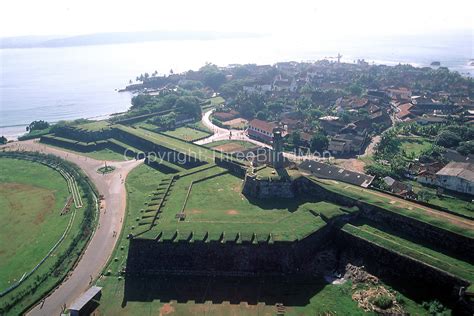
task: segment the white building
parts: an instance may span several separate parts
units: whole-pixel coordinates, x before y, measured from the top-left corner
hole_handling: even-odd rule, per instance
[[[436,173],[436,181],[437,185],[446,189],[458,192],[467,194],[474,195],[474,163],[451,162]]]

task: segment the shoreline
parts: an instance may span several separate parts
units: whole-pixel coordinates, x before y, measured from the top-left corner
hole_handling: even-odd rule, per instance
[[[17,141],[19,137],[24,135],[27,133],[26,128],[29,124],[17,124],[19,125],[1,126],[0,127],[0,136],[4,136],[6,137],[8,141]],[[114,115],[120,114],[125,112],[117,112],[113,113],[107,114],[102,115],[84,118],[82,117],[76,119],[85,119],[93,121],[98,121],[107,119]],[[59,121],[54,121],[56,122],[47,122],[53,125],[55,124]]]

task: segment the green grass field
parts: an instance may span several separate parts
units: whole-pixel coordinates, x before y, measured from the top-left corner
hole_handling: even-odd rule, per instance
[[[244,150],[254,148],[259,146],[247,141],[235,140],[221,140],[219,141],[212,142],[204,145],[207,147],[212,148],[220,150],[225,151],[226,148],[229,148],[228,152],[240,150]]]
[[[86,131],[93,132],[105,130],[107,130],[111,128],[111,124],[107,121],[105,120],[102,120],[98,121],[93,121],[86,123],[76,125],[75,127],[78,129]]]
[[[250,241],[254,233],[259,241],[269,240],[270,233],[272,241],[285,240],[296,240],[304,237],[310,233],[325,226],[325,222],[320,217],[309,212],[310,209],[317,211],[329,207],[329,203],[319,204],[317,199],[312,200],[296,199],[274,199],[262,201],[252,200],[241,194],[241,188],[243,180],[230,174],[224,169],[217,167],[212,167],[190,175],[180,177],[171,188],[170,193],[163,208],[156,226],[150,229],[153,210],[156,206],[150,208],[150,213],[146,212],[135,230],[138,238],[156,238],[161,232],[163,240],[171,238],[179,230],[179,239],[187,239],[192,233],[194,239],[202,239],[208,232],[210,240],[218,240],[223,232],[228,240],[238,240],[239,233],[241,241]],[[187,218],[183,221],[177,221],[175,215],[182,210],[183,206]],[[155,195],[150,195],[142,204],[150,203]],[[185,206],[185,201],[189,190],[190,194]],[[162,197],[159,192],[156,204]],[[188,189],[193,182],[191,191]]]
[[[0,252],[2,260],[0,260],[0,290],[6,289],[13,281],[17,280],[26,272],[30,270],[46,255],[49,250],[60,237],[65,229],[69,220],[69,216],[63,216],[59,215],[69,195],[67,184],[63,177],[57,172],[50,168],[36,163],[12,159],[0,158]]]
[[[209,133],[207,133],[187,127],[180,127],[176,129],[164,132],[164,134],[175,137],[179,138],[186,141],[193,141],[212,135]]]
[[[413,157],[419,157],[421,153],[425,150],[429,149],[432,143],[432,142],[425,138],[419,138],[411,137],[413,138],[403,137],[405,138],[401,138],[401,149],[405,151],[405,152],[408,156],[413,155],[415,156]]]
[[[63,234],[73,214],[72,208],[67,214],[61,216],[60,213],[69,195],[67,184],[63,177],[56,171],[39,163],[7,158],[0,158],[0,221],[1,225],[0,238],[0,291],[4,290],[41,261]],[[53,273],[51,270],[57,260],[71,245],[75,237],[80,231],[79,229],[84,218],[84,210],[89,206],[87,200],[83,195],[84,207],[77,211],[68,234],[61,244],[43,264],[27,279],[19,287],[0,299],[0,307],[17,297],[22,297],[18,294],[36,284],[37,280],[46,277],[45,281],[39,284],[33,293],[22,298],[7,314],[15,315],[20,313],[28,306],[38,300],[56,284],[73,265],[86,241],[82,239],[77,245],[73,254],[68,256]]]

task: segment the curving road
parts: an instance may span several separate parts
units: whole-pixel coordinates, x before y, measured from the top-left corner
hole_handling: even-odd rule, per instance
[[[202,145],[207,144],[213,142],[224,140],[237,140],[246,141],[254,144],[261,147],[268,148],[272,148],[272,146],[268,144],[261,142],[249,137],[245,130],[231,129],[227,129],[219,127],[213,124],[210,118],[210,116],[214,110],[210,110],[205,113],[202,118],[202,123],[214,133],[214,134],[204,139],[194,142],[197,144]],[[283,156],[291,160],[296,161],[306,160],[307,159],[318,160],[318,158],[313,156],[299,156],[293,153],[288,152],[284,152]]]
[[[28,312],[28,315],[40,315],[45,316],[60,315],[64,305],[68,307],[77,298],[91,286],[91,279],[96,279],[101,273],[113,251],[122,227],[122,220],[125,216],[126,206],[126,192],[124,180],[130,171],[143,162],[134,160],[118,162],[109,160],[107,164],[117,167],[114,172],[104,175],[97,173],[97,169],[104,165],[104,161],[100,161],[56,148],[47,146],[34,141],[30,140],[21,142],[14,142],[1,147],[7,150],[15,150],[36,151],[55,155],[76,164],[81,168],[94,184],[99,192],[104,198],[99,218],[99,224],[76,267],[69,274],[65,281],[47,297]]]

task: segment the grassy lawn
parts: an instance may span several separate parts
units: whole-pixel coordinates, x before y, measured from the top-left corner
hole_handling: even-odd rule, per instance
[[[164,134],[182,139],[186,141],[194,141],[210,135],[212,134],[208,133],[207,133],[187,127],[180,127],[176,129],[164,132]]]
[[[47,254],[49,250],[60,237],[65,229],[69,220],[69,216],[59,216],[69,194],[67,184],[63,177],[57,172],[50,168],[36,163],[12,159],[0,158],[0,252],[2,260],[0,260],[0,290],[4,290],[14,281],[19,279],[24,273],[29,271]]]
[[[111,125],[108,121],[104,120],[99,120],[101,121],[93,121],[86,123],[81,124],[74,126],[78,129],[86,131],[93,132],[99,131],[106,130],[110,129]]]
[[[59,215],[69,195],[66,181],[58,172],[44,165],[34,162],[5,158],[0,158],[0,221],[1,225],[0,238],[0,291],[5,290],[14,280],[18,280],[25,272],[29,272],[48,252],[60,238],[73,215],[73,208],[65,215]],[[89,207],[87,199],[81,190],[84,207],[76,211],[71,228],[65,239],[46,261],[27,279],[17,288],[0,299],[0,307],[18,297],[22,299],[8,312],[14,315],[19,314],[28,306],[38,300],[56,284],[73,265],[85,243],[86,239],[81,239],[75,248],[72,255],[67,256],[57,269],[52,270],[59,257],[69,248],[80,231],[80,227],[84,216],[84,210]],[[20,293],[33,286],[37,281],[46,278],[36,288],[34,292],[21,298]]]
[[[206,144],[205,146],[211,148],[225,152],[235,152],[253,148],[258,147],[258,146],[250,142],[237,140],[220,140],[222,141],[218,141]]]
[[[282,240],[294,240],[302,238],[325,225],[321,217],[312,214],[309,210],[324,209],[331,204],[317,204],[318,200],[310,201],[299,199],[275,199],[262,201],[250,199],[241,194],[242,179],[227,173],[225,169],[214,167],[191,175],[179,178],[171,188],[170,195],[166,198],[166,202],[156,226],[149,230],[150,225],[140,225],[136,232],[145,232],[138,238],[154,238],[163,232],[163,239],[170,239],[178,229],[180,239],[186,239],[193,233],[193,239],[201,239],[208,233],[210,239],[218,240],[223,232],[227,240],[238,240],[240,235],[240,239],[244,241],[250,241],[254,233],[259,240],[267,240],[270,233],[273,241]],[[182,210],[192,181],[193,185],[184,209],[187,218],[183,221],[177,221],[175,215]],[[145,217],[141,222],[150,223]],[[206,176],[211,178],[202,181]]]
[[[432,249],[421,244],[412,242],[397,235],[389,233],[387,229],[381,230],[368,224],[363,223],[356,225],[346,224],[343,228],[344,231],[372,242],[380,246],[417,260],[421,261],[462,278],[468,281],[474,281],[474,266],[466,262],[457,259]]]
[[[421,153],[425,150],[429,149],[431,145],[431,141],[425,138],[420,137],[418,138],[413,137],[407,138],[409,137],[405,137],[401,138],[401,149],[405,151],[405,152],[408,156],[412,155],[415,157],[419,157]]]

